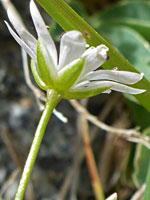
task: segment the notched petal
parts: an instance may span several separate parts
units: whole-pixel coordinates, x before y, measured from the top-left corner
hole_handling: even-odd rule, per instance
[[[4,21],[10,33],[21,47],[27,52],[34,61],[36,64],[36,56],[32,49],[22,40],[20,38],[13,30],[10,26],[6,21]]]
[[[52,38],[51,37],[49,31],[48,31],[44,22],[33,0],[31,0],[30,5],[30,11],[32,18],[33,21],[39,38],[39,40],[44,42],[45,40],[45,44],[47,49],[48,50],[51,57],[51,59],[53,62],[56,68],[57,64],[57,53],[55,45]]]
[[[17,16],[16,17],[12,10],[8,9],[7,12],[8,17],[11,23],[18,34],[21,38],[29,47],[30,48],[31,48],[34,53],[35,54],[36,54],[36,50],[37,40],[28,32],[23,24]]]
[[[82,56],[84,59],[85,57],[85,64],[84,69],[82,75],[80,79],[84,79],[82,78],[88,73],[92,71],[97,69],[99,67],[104,64],[104,63],[107,59],[107,52],[109,49],[104,45],[100,45],[97,47],[91,47],[84,52]]]
[[[84,78],[84,79],[93,80],[110,80],[122,83],[129,84],[135,84],[135,83],[140,81],[143,77],[144,74],[142,73],[140,74],[132,72],[124,71],[107,70],[97,70],[99,71],[94,71],[87,74]]]
[[[88,91],[99,88],[108,88],[108,89],[113,87],[114,83],[110,81],[99,81],[89,82],[88,80],[83,82],[82,82],[78,84],[77,84],[70,89],[70,91]]]
[[[66,66],[67,65],[74,60],[80,57],[84,52],[86,48],[86,42],[82,35],[79,31],[70,31],[63,34],[63,35],[60,42],[60,50],[59,63],[58,68],[59,70]]]
[[[131,94],[140,94],[146,91],[147,90],[133,88],[126,85],[121,84],[116,82],[110,81],[94,81],[90,82],[84,81],[82,82],[77,84],[72,88],[70,90],[71,92],[75,92],[88,91],[99,88],[108,87],[109,87],[109,89],[120,92]]]
[[[112,90],[125,93],[132,94],[134,95],[143,93],[147,90],[134,88],[121,84],[117,83],[114,83],[114,86],[110,89]]]

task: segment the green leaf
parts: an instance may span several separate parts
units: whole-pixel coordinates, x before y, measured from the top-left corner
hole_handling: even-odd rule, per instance
[[[81,59],[74,64],[70,66],[67,66],[62,70],[64,70],[64,71],[61,76],[60,75],[57,83],[57,85],[56,83],[58,89],[63,91],[64,90],[66,91],[67,90],[75,83],[81,73],[84,66],[84,64],[85,60],[83,59]],[[68,68],[66,69],[65,69],[66,67]]]
[[[147,176],[146,181],[146,188],[144,194],[143,200],[149,200],[150,198],[150,161],[149,163],[149,167]]]
[[[144,184],[146,180],[147,173],[150,159],[150,150],[148,149],[144,146],[140,144],[138,144],[136,149],[134,163],[134,169],[133,180],[135,184],[138,188]],[[150,128],[148,128],[141,134],[144,136],[150,136]]]
[[[61,41],[60,40],[60,37],[63,31],[63,29],[54,21],[52,21],[50,25],[50,32],[53,39],[57,42]],[[88,15],[85,9],[83,4],[81,3],[83,2],[75,1],[70,1],[72,2],[68,2],[68,3],[72,9],[74,9],[81,17],[86,18],[87,18]]]
[[[109,27],[102,27],[99,30],[105,38],[106,37],[109,42],[114,46],[116,47],[119,52],[123,55],[134,65],[137,70],[144,73],[147,80],[150,80],[150,52],[149,43],[140,35],[137,32],[130,28],[122,26],[117,26],[111,27],[107,26]]]
[[[65,3],[65,1],[61,0],[46,0],[48,1],[42,0],[37,0],[43,8],[47,11],[49,15],[51,15],[56,22],[66,31],[73,30],[77,30],[81,32],[85,38],[88,44],[92,46],[96,46],[102,44],[104,44],[109,47],[109,55],[110,59],[102,66],[106,69],[112,69],[117,66],[121,70],[129,71],[138,72],[132,64],[131,64],[120,54],[107,42],[89,25],[85,22],[83,18],[82,18]],[[146,109],[150,111],[150,83],[144,77],[143,80],[136,84],[135,87],[148,90],[144,93],[139,95],[136,95],[136,97]]]
[[[128,98],[127,104],[128,104],[131,116],[132,116],[133,121],[135,125],[140,127],[143,130],[150,126],[150,113],[146,110],[140,105],[136,103]],[[127,96],[129,95],[124,95]]]
[[[132,187],[132,188],[136,186],[135,185],[133,182],[132,176],[134,172],[134,165],[133,161],[135,156],[136,145],[134,144],[133,143],[130,147],[129,153],[127,154],[126,158],[126,162],[125,162],[123,167],[124,171],[123,172],[122,181],[126,184]]]
[[[71,8],[75,11],[83,18],[87,18],[88,14],[82,2],[78,1],[74,0],[76,1],[70,1],[72,2],[68,3]]]
[[[112,6],[104,11],[101,12],[96,14],[90,19],[95,29],[99,28],[106,26],[113,27],[111,26],[122,25],[127,26],[132,28],[139,32],[141,34],[148,40],[150,41],[150,22],[149,24],[150,18],[150,2],[148,1],[143,1],[126,1],[122,2],[119,4]]]

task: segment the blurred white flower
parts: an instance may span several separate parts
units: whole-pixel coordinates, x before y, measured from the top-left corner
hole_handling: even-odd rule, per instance
[[[98,69],[107,59],[107,52],[109,49],[104,45],[100,45],[96,47],[91,47],[86,49],[87,45],[85,40],[82,35],[79,31],[70,31],[65,33],[62,37],[60,43],[60,49],[59,60],[54,42],[51,37],[41,16],[33,0],[31,0],[30,5],[30,11],[33,22],[38,36],[38,40],[33,37],[25,28],[13,14],[13,13],[9,8],[7,13],[10,21],[14,27],[15,31],[14,31],[7,22],[5,22],[11,34],[20,45],[29,55],[32,58],[34,67],[33,67],[36,71],[34,75],[36,80],[41,79],[39,84],[44,90],[50,89],[54,89],[58,90],[62,94],[64,98],[85,98],[96,95],[102,92],[106,92],[108,93],[112,90],[123,92],[131,94],[139,94],[145,92],[145,90],[133,88],[128,86],[134,84],[139,81],[143,78],[143,73],[140,74],[132,72],[111,70],[104,70]]]

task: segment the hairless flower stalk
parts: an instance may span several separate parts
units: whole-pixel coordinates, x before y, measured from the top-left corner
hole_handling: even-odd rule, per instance
[[[45,108],[38,126],[35,135],[28,158],[27,159],[20,183],[18,189],[15,199],[19,200],[23,199],[24,193],[34,165],[39,149],[50,115],[57,104],[62,98],[69,99],[79,99],[91,97],[103,93],[109,93],[113,90],[131,94],[139,94],[145,92],[145,90],[135,88],[128,86],[134,84],[143,78],[143,73],[140,74],[132,72],[111,70],[103,70],[98,68],[108,59],[107,53],[109,49],[104,45],[102,44],[96,47],[92,47],[86,48],[87,46],[86,42],[82,34],[78,31],[73,30],[65,33],[62,37],[60,43],[60,53],[58,57],[54,42],[33,0],[30,1],[30,13],[39,39],[37,39],[31,35],[15,16],[11,8],[7,11],[9,19],[15,30],[15,32],[5,20],[5,22],[11,34],[19,44],[28,54],[31,58],[31,67],[35,80],[41,89],[47,91],[47,100]]]

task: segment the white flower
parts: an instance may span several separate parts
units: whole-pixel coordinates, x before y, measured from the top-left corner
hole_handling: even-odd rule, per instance
[[[33,37],[16,18],[11,10],[7,11],[9,19],[13,26],[16,31],[15,33],[7,22],[5,22],[11,34],[20,45],[29,55],[33,61],[33,71],[35,78],[39,84],[45,90],[53,88],[57,90],[62,93],[64,98],[86,98],[104,92],[108,93],[112,90],[123,92],[131,94],[139,94],[144,92],[146,90],[132,88],[124,84],[131,85],[139,81],[143,78],[143,73],[139,74],[137,73],[124,71],[106,70],[97,70],[107,59],[107,54],[108,48],[104,45],[100,45],[96,47],[91,47],[86,49],[87,44],[81,33],[77,31],[70,31],[65,33],[62,37],[60,43],[60,47],[59,62],[55,45],[37,8],[33,0],[31,0],[30,5],[30,11],[33,22],[38,36],[38,41]],[[40,78],[40,84],[38,81]]]

